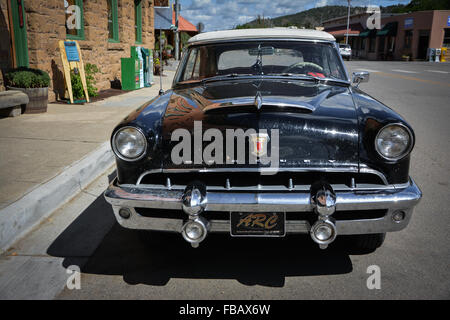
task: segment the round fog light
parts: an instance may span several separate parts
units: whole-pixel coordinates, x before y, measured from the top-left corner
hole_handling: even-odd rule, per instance
[[[325,241],[331,238],[333,234],[333,231],[330,226],[326,225],[320,225],[315,231],[315,236],[318,240],[323,241]]]
[[[124,219],[129,219],[131,215],[131,214],[130,210],[125,208],[121,208],[119,211],[119,215]]]
[[[193,240],[197,240],[201,238],[203,234],[203,230],[201,226],[199,224],[195,223],[188,223],[185,229],[185,233],[188,238]]]
[[[182,235],[185,240],[190,243],[194,245],[195,244],[197,245],[205,239],[207,235],[208,231],[208,227],[209,225],[207,220],[201,217],[199,217],[194,220],[190,220],[185,223],[182,228]]]
[[[392,219],[397,223],[398,223],[402,222],[405,218],[405,212],[401,211],[395,211],[392,216]]]

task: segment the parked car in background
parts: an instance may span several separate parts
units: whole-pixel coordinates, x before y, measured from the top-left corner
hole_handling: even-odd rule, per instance
[[[282,237],[292,234],[308,234],[323,250],[340,235],[351,235],[355,246],[373,251],[383,243],[386,232],[403,230],[411,219],[414,207],[422,197],[421,192],[409,174],[410,158],[415,138],[412,127],[397,113],[359,89],[359,84],[370,80],[367,72],[354,73],[351,81],[339,54],[340,48],[333,36],[323,31],[276,28],[219,31],[199,34],[191,39],[174,78],[172,89],[151,100],[125,118],[112,132],[111,142],[117,165],[117,177],[105,192],[105,198],[112,206],[118,222],[125,228],[177,232],[195,248],[212,232],[228,233],[233,237]],[[263,162],[269,153],[272,161],[277,154],[276,162]]]
[[[339,44],[339,51],[341,55],[344,59],[351,60],[352,52],[352,50],[349,44]]]

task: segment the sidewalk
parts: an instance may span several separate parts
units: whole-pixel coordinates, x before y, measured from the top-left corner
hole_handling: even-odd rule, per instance
[[[134,91],[93,103],[84,105],[73,105],[49,104],[47,113],[32,115],[23,115],[13,118],[0,118],[0,222],[5,211],[8,207],[70,168],[79,161],[100,148],[111,149],[105,145],[109,142],[111,131],[127,114],[159,94],[159,76],[154,78],[155,84],[151,87]],[[164,70],[163,89],[167,90],[171,87],[174,71]],[[5,225],[0,223],[0,239],[4,231]],[[103,171],[109,168],[105,167]]]

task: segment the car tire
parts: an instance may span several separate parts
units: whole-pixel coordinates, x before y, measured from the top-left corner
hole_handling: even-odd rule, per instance
[[[381,247],[385,240],[386,234],[387,233],[382,233],[378,234],[368,234],[351,236],[353,237],[352,241],[357,249],[372,251],[376,250],[377,248]]]

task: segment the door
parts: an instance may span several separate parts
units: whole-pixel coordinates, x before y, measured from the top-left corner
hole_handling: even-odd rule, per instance
[[[419,36],[417,56],[418,59],[423,59],[425,60],[427,55],[427,51],[429,43],[429,31],[427,30],[420,30],[419,32]]]
[[[17,67],[28,67],[29,64],[27,38],[25,10],[24,5],[24,0],[11,0],[11,13],[13,25],[13,35],[15,52],[16,64]]]

